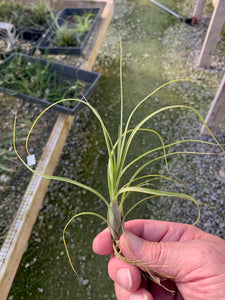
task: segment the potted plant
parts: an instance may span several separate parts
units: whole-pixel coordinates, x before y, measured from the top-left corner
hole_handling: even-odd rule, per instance
[[[0,66],[0,90],[3,92],[31,102],[39,104],[43,106],[48,106],[58,100],[65,98],[71,98],[86,99],[94,89],[100,76],[100,74],[57,63],[52,62],[28,56],[29,55],[14,54],[3,62]],[[55,109],[65,113],[71,114],[75,113],[80,104],[75,101],[69,101],[54,106]]]
[[[41,51],[42,54],[81,54],[86,44],[92,33],[97,22],[98,17],[100,13],[100,8],[66,8],[61,11],[58,17],[55,18],[52,25],[45,35],[41,40],[37,48]]]

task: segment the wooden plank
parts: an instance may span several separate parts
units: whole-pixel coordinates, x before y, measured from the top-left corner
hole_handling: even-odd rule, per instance
[[[202,18],[205,5],[206,1],[207,0],[197,0],[193,15],[193,16],[197,17],[197,20],[200,20]]]
[[[211,61],[211,57],[216,47],[216,45],[219,40],[221,31],[225,21],[225,0],[218,0],[216,7],[214,9],[206,35],[197,64],[198,67],[205,67],[209,66]]]
[[[79,8],[88,7],[92,8],[97,7],[105,7],[107,1],[107,6],[109,9],[109,6],[113,5],[113,1],[99,0],[95,1],[87,0],[62,0],[61,2],[61,6],[64,7],[68,7],[72,8],[74,7]]]
[[[225,75],[224,75],[219,88],[213,101],[209,111],[205,120],[205,122],[206,124],[213,133],[217,133],[216,132],[221,122],[224,118],[225,114]],[[201,134],[204,135],[209,135],[209,133],[205,126],[203,125],[201,129]]]
[[[12,225],[0,251],[0,290],[1,300],[6,300],[8,294],[24,251],[44,197],[50,181],[39,176],[33,175],[23,198]],[[56,122],[37,167],[38,172],[51,175],[53,173],[67,137],[75,117],[67,115],[60,114]],[[107,0],[103,1],[99,0],[96,2],[101,2],[103,6],[101,18],[100,30],[91,54],[85,64],[87,69],[91,71],[96,58],[108,26],[110,22],[113,10],[114,0]],[[95,3],[95,1],[82,1],[83,5],[88,5],[88,2]],[[77,3],[81,1],[74,1],[73,5]]]

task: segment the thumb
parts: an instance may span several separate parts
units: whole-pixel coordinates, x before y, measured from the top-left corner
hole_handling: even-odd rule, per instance
[[[190,256],[190,247],[187,247],[185,243],[179,242],[153,242],[147,241],[127,231],[121,236],[120,240],[120,244],[123,255],[130,260],[138,263],[137,266],[141,268],[148,267],[150,270],[158,272],[166,276],[171,277],[175,280],[183,277],[184,275],[182,271],[188,263],[186,258]]]

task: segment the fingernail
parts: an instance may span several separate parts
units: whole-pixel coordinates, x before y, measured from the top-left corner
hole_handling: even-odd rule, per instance
[[[149,300],[149,297],[146,295],[140,295],[132,294],[129,299],[130,300]]]
[[[132,285],[132,280],[131,275],[129,270],[125,268],[121,268],[117,273],[117,282],[120,286],[129,291],[130,289],[131,291]]]
[[[127,232],[125,234],[125,241],[128,245],[129,246],[129,250],[133,253],[137,253],[140,252],[143,247],[143,240],[135,235],[131,234],[133,233]]]

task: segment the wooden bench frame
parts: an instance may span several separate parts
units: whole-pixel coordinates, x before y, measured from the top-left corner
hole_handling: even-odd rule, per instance
[[[220,34],[225,22],[225,0],[213,0],[214,10],[207,31],[200,55],[197,63],[197,67],[206,67],[210,66],[211,60],[212,55],[216,48],[217,43],[220,38]],[[210,108],[205,120],[206,124],[213,133],[215,134],[220,124],[224,118],[225,114],[225,74],[224,76]],[[202,19],[204,7],[207,0],[197,0],[194,12],[194,16],[198,19]],[[201,129],[201,135],[210,135],[204,124]]]

